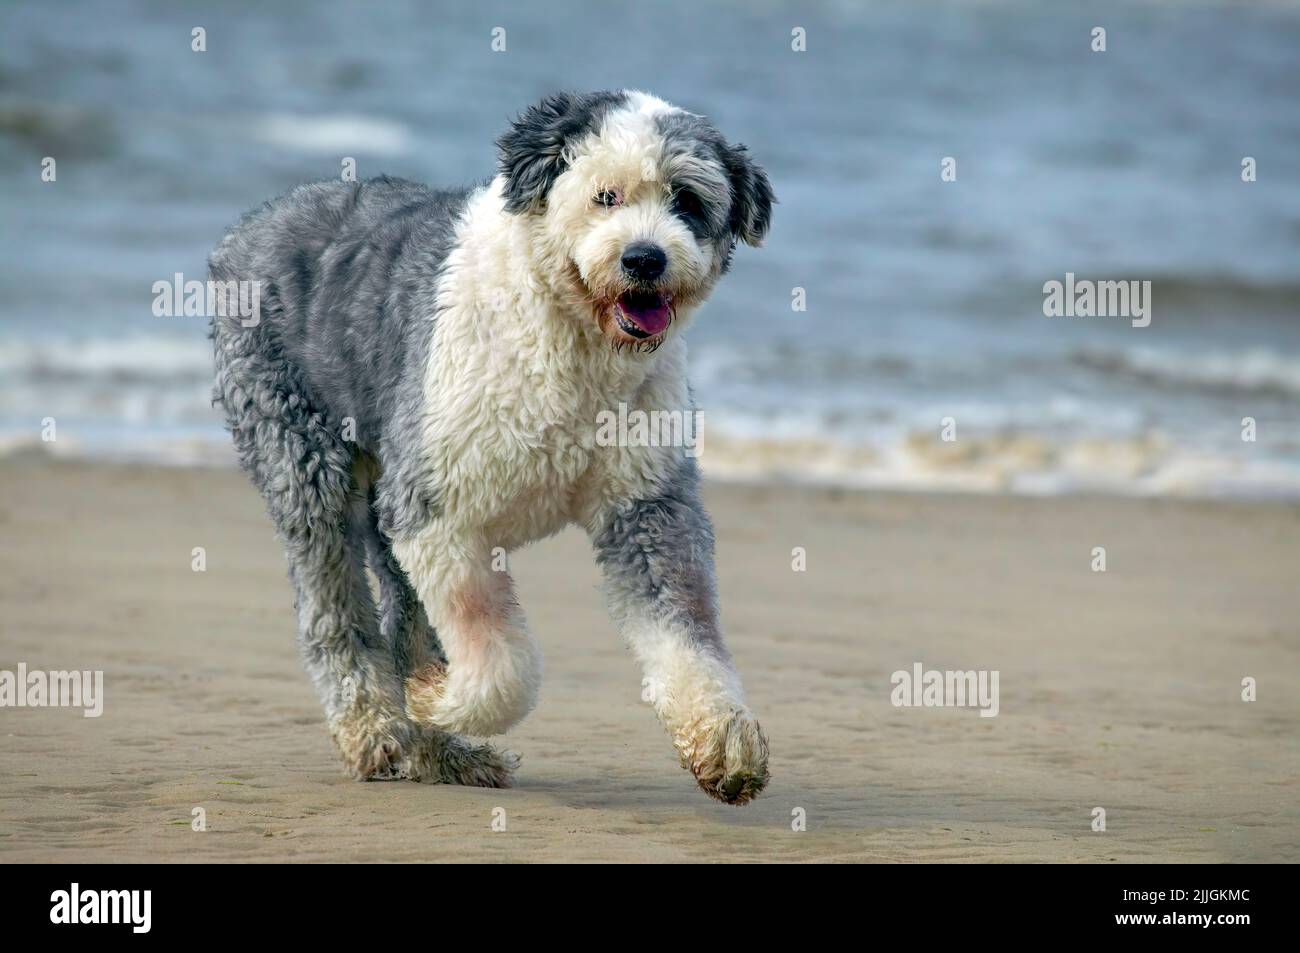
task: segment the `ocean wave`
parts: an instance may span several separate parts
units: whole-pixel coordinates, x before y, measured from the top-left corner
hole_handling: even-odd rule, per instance
[[[1129,280],[1149,280],[1162,308],[1179,309],[1193,309],[1218,315],[1235,311],[1259,312],[1293,316],[1300,303],[1300,285],[1286,271],[1273,278],[1251,277],[1241,273],[1219,273],[1191,270],[1125,275]]]
[[[901,441],[870,447],[814,437],[797,440],[758,440],[711,434],[704,438],[700,454],[701,466],[708,477],[750,482],[783,481],[859,489],[1051,496],[1084,493],[1104,495],[1199,498],[1300,499],[1300,462],[1244,453],[1236,456],[1176,447],[1157,433],[1127,439],[1081,439],[1060,444],[1029,434],[1003,434],[943,444],[932,434],[911,433]]]
[[[12,338],[0,342],[0,371],[10,381],[70,380],[131,382],[135,381],[189,379],[212,379],[212,345],[203,337],[140,336],[119,339],[89,338],[24,339]]]
[[[1142,348],[1121,350],[1081,349],[1071,352],[1069,359],[1073,364],[1101,374],[1170,389],[1207,390],[1217,392],[1256,393],[1280,396],[1300,396],[1300,358],[1285,356],[1271,350],[1257,349],[1232,352],[1224,351],[1191,354]]]
[[[55,440],[46,442],[32,432],[0,429],[0,460],[41,459],[185,467],[235,467],[239,461],[227,435],[214,425],[210,428],[188,431],[158,432],[145,428],[96,427],[80,430],[61,427]]]
[[[865,490],[1054,496],[1084,493],[1115,496],[1300,500],[1300,461],[1252,453],[1214,453],[1178,446],[1156,433],[1128,439],[1089,438],[1060,443],[1023,433],[985,436],[944,445],[934,434],[910,433],[899,441],[874,445],[850,444],[819,436],[784,439],[757,439],[717,433],[709,426],[697,451],[706,477],[736,482],[782,482]],[[60,426],[58,441],[45,444],[31,428],[21,433],[0,428],[0,459],[35,456],[63,459],[184,466],[235,466],[236,458],[223,428],[214,420],[206,426],[159,428],[129,426]]]
[[[218,419],[210,403],[213,372],[211,345],[205,338],[141,336],[119,339],[9,339],[0,343],[0,426],[21,433],[25,427],[48,416],[67,422],[76,421],[86,432],[127,425],[149,431],[175,426],[207,426]]]
[[[276,113],[264,116],[253,123],[254,136],[266,143],[283,148],[319,154],[346,155],[360,153],[392,156],[408,153],[412,137],[406,125],[393,120],[348,114],[315,116]]]
[[[782,362],[754,356],[765,372],[756,379],[727,373],[733,365],[710,357],[696,391],[706,418],[701,462],[708,475],[728,479],[787,480],[853,487],[991,493],[1107,493],[1129,495],[1300,497],[1300,431],[1290,419],[1262,417],[1259,443],[1238,441],[1235,407],[1161,397],[1161,388],[1179,387],[1240,392],[1300,393],[1300,365],[1273,352],[1226,352],[1192,355],[1132,350],[1078,352],[1069,359],[1106,375],[1124,376],[1156,394],[1151,402],[1103,386],[1100,396],[1062,395],[1026,401],[1021,390],[1003,391],[994,373],[960,396],[937,397],[894,382],[872,392],[862,413],[846,404],[843,386],[803,387],[811,358],[803,356],[793,382],[778,376]],[[39,453],[68,457],[192,465],[232,464],[231,448],[211,399],[212,362],[210,342],[196,334],[108,339],[0,339],[0,456]],[[40,421],[48,415],[58,419],[58,443],[41,444]],[[939,440],[940,421],[948,414],[958,420],[959,440]],[[1043,393],[1061,366],[1047,361],[1032,392]],[[1195,413],[1169,416],[1190,403],[1199,408]]]
[[[112,123],[104,112],[45,100],[22,100],[6,98],[0,101],[0,139],[10,139],[41,155],[52,153],[60,157],[99,158],[112,153],[117,145]]]

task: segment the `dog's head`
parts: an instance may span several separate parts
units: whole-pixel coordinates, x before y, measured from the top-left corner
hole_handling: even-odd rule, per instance
[[[502,196],[508,213],[530,217],[536,250],[569,284],[569,290],[588,307],[601,332],[616,345],[634,344],[633,350],[652,350],[706,298],[728,266],[737,241],[757,246],[768,230],[774,196],[768,179],[742,145],[730,145],[708,120],[639,92],[603,92],[585,95],[557,94],[528,109],[498,141]]]

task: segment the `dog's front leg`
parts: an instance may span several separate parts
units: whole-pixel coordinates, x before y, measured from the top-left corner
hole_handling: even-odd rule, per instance
[[[645,696],[673,740],[683,766],[692,771],[702,789],[712,797],[736,805],[747,803],[763,789],[768,779],[766,738],[745,702],[738,674],[723,641],[718,618],[711,525],[699,499],[698,478],[693,461],[685,460],[672,484],[653,498],[615,501],[590,527],[598,561],[604,572],[610,610],[643,668]]]
[[[502,733],[522,719],[536,704],[541,674],[540,652],[527,628],[507,571],[494,569],[489,548],[476,542],[468,543],[436,521],[409,537],[394,539],[392,549],[419,596],[443,648],[447,663],[430,661],[406,679],[406,712],[414,721],[449,732],[482,736]]]

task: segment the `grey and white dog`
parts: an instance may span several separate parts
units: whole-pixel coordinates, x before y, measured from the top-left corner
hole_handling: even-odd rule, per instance
[[[304,185],[246,215],[209,257],[212,280],[260,282],[260,319],[214,318],[216,391],[243,466],[263,496],[285,547],[297,600],[299,643],[347,771],[361,780],[397,778],[496,786],[510,784],[515,756],[459,738],[503,733],[535,707],[541,658],[516,600],[502,555],[575,522],[588,531],[605,578],[610,611],[644,670],[645,694],[704,792],[727,803],[745,804],[768,782],[767,742],[747,704],[719,626],[710,521],[701,505],[695,459],[680,445],[608,445],[596,439],[598,415],[615,410],[691,412],[681,329],[727,269],[737,241],[758,245],[768,229],[773,195],[768,179],[742,146],[729,144],[708,121],[642,92],[555,95],[528,109],[498,140],[499,172],[483,187],[441,191],[390,178]],[[377,603],[365,568],[377,579]]]

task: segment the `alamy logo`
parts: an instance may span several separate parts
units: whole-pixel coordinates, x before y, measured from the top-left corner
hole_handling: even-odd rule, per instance
[[[153,314],[158,317],[240,317],[242,327],[251,328],[260,323],[260,280],[214,281],[185,280],[182,273],[175,273],[171,282],[161,280],[153,283],[152,290],[154,297],[152,308]]]
[[[151,890],[81,890],[78,883],[73,882],[69,891],[59,890],[51,894],[50,922],[54,924],[130,924],[134,933],[149,933],[151,926]]]
[[[1151,280],[1094,281],[1087,279],[1076,279],[1074,273],[1066,272],[1065,281],[1049,280],[1043,284],[1044,301],[1043,314],[1049,317],[1092,317],[1129,317],[1133,327],[1144,328],[1151,323]]]
[[[28,671],[25,663],[19,662],[16,671],[0,670],[0,707],[82,707],[84,717],[99,717],[103,711],[103,671]]]
[[[911,672],[902,669],[893,673],[890,683],[895,686],[891,694],[891,703],[896,707],[979,707],[981,717],[995,717],[999,711],[999,671],[952,671],[924,670],[922,663],[915,662]]]
[[[597,429],[595,440],[598,446],[640,447],[684,447],[687,456],[696,457],[702,452],[702,423],[703,415],[701,411],[629,410],[626,403],[620,402],[617,412],[610,410],[600,411],[596,417]]]

